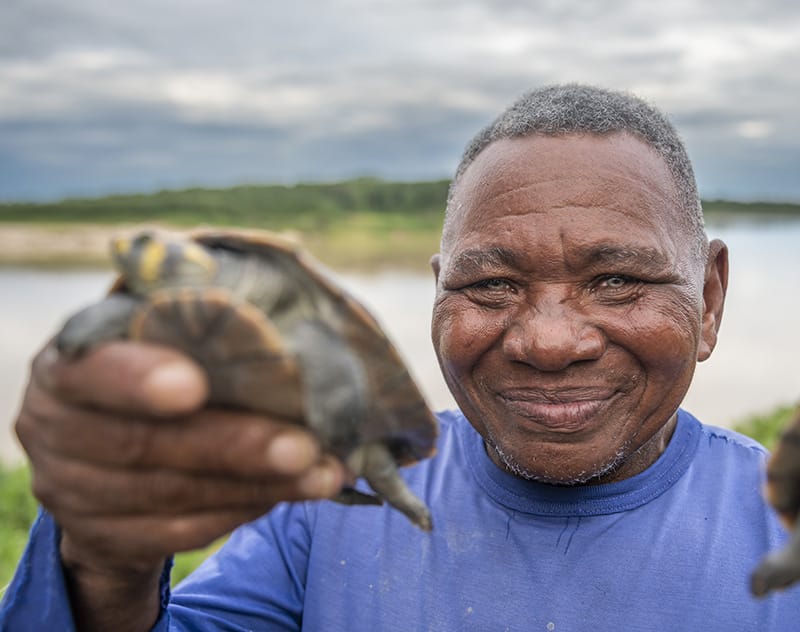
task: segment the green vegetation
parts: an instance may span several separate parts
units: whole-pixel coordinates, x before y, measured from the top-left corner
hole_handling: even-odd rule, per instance
[[[796,203],[764,202],[740,202],[720,200],[705,200],[703,204],[704,215],[709,222],[721,221],[738,218],[763,219],[777,219],[793,217],[800,217],[800,204]]]
[[[239,186],[221,189],[166,190],[150,194],[118,195],[100,198],[72,199],[49,203],[0,203],[0,226],[9,234],[4,238],[0,227],[0,264],[49,265],[107,265],[106,234],[123,226],[146,224],[180,228],[204,226],[264,228],[294,234],[319,260],[338,269],[370,269],[392,267],[426,268],[430,255],[438,250],[440,230],[450,181],[391,182],[373,178],[361,178],[341,182],[312,184]],[[755,202],[748,203],[711,200],[704,203],[709,224],[746,219],[769,220],[788,217],[800,217],[800,204]],[[102,246],[87,247],[86,236],[102,236]],[[33,241],[27,240],[35,232]]]
[[[27,467],[19,467],[11,469],[0,467],[0,593],[8,583],[27,540],[29,528],[36,514],[37,504],[30,491],[30,474]]]
[[[27,467],[23,466],[10,469],[0,466],[0,595],[11,578],[28,536],[28,531],[36,513],[36,503],[30,492],[30,475]],[[754,438],[768,447],[773,448],[782,430],[789,421],[795,409],[795,406],[784,406],[766,414],[753,416],[735,425],[736,430]],[[177,555],[172,575],[174,585],[186,576],[223,543],[223,538],[202,550]]]
[[[161,222],[177,226],[203,225],[268,227],[274,230],[292,230],[300,232],[325,231],[343,223],[362,228],[389,230],[438,230],[446,203],[449,181],[394,182],[373,178],[360,178],[334,183],[304,183],[293,185],[254,185],[215,189],[197,188],[182,190],[163,190],[155,193],[119,195],[97,198],[77,198],[48,203],[18,202],[0,203],[0,222],[74,224],[105,224]],[[720,200],[703,201],[705,212],[712,217],[724,214],[763,216],[800,216],[800,204],[771,202],[736,202]]]
[[[774,448],[784,428],[786,428],[797,408],[795,405],[786,405],[768,413],[756,415],[750,417],[735,425],[734,429],[753,438],[771,450]]]
[[[152,222],[162,222],[177,226],[192,226],[206,224],[222,226],[247,226],[304,232],[325,231],[332,226],[352,221],[367,228],[390,230],[414,230],[438,228],[446,201],[448,184],[446,180],[412,183],[384,181],[372,178],[362,178],[338,183],[318,184],[240,186],[223,189],[194,189],[87,199],[72,199],[51,203],[0,203],[0,222],[71,223],[110,224]]]
[[[319,259],[332,267],[367,269],[378,267],[426,267],[431,254],[438,250],[440,230],[449,184],[447,180],[413,183],[387,182],[370,177],[338,183],[231,187],[227,189],[195,189],[136,195],[119,195],[94,199],[73,199],[50,203],[0,203],[0,227],[4,223],[8,231],[25,227],[42,235],[51,234],[52,240],[39,240],[22,252],[4,248],[0,261],[15,264],[97,264],[107,262],[106,251],[70,245],[84,241],[75,237],[75,231],[90,232],[126,225],[155,224],[178,228],[205,226],[261,228],[292,233]]]

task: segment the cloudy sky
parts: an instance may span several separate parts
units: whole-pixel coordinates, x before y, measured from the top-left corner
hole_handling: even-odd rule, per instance
[[[237,0],[140,0],[128,3],[103,0],[1,0],[0,5],[0,199],[43,199],[178,187],[327,180],[370,174],[396,180],[450,177],[466,141],[515,97],[533,86],[576,80],[634,92],[663,108],[678,126],[694,160],[702,196],[800,201],[800,4],[795,0],[674,0],[658,3],[642,0],[571,1],[567,0]]]

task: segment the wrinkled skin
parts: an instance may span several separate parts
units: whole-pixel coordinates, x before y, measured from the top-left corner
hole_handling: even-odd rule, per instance
[[[268,511],[279,501],[333,496],[343,485],[343,471],[334,459],[322,456],[313,436],[280,420],[203,407],[208,391],[204,372],[185,357],[167,349],[132,343],[109,343],[70,363],[60,360],[52,346],[38,354],[15,428],[32,464],[34,493],[62,528],[61,555],[79,630],[148,630],[158,614],[158,580],[166,555],[179,551],[198,548]]]
[[[696,363],[712,354],[722,314],[727,278],[727,248],[719,241],[711,242],[707,257],[692,256],[695,239],[681,219],[677,193],[665,163],[647,145],[626,133],[608,135],[535,136],[495,141],[480,153],[457,184],[444,230],[441,253],[431,261],[438,281],[431,334],[446,381],[467,418],[484,438],[490,455],[499,466],[524,477],[561,485],[613,481],[633,476],[652,464],[665,449],[676,423],[676,411],[689,386]]]

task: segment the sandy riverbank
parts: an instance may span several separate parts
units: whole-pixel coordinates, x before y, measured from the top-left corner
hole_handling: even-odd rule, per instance
[[[114,236],[129,234],[135,230],[135,226],[77,225],[47,225],[2,223],[0,227],[0,265],[34,265],[49,266],[72,265],[103,265],[108,263],[109,240]]]

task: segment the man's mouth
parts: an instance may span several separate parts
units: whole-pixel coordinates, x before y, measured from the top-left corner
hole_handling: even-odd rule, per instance
[[[577,432],[594,426],[597,418],[616,398],[621,392],[616,388],[578,387],[571,387],[551,390],[520,388],[505,389],[497,393],[498,398],[509,411],[549,430],[564,432]]]

